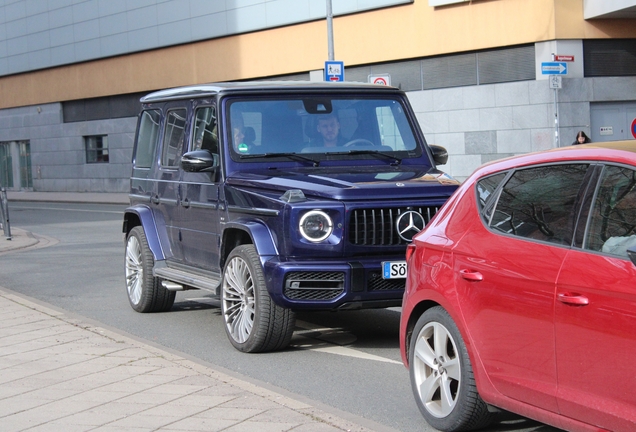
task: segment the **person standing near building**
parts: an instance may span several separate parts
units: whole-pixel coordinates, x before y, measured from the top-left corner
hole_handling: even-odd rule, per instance
[[[588,137],[584,131],[579,131],[576,136],[576,138],[572,145],[576,145],[581,144],[590,143],[592,142],[590,138]]]

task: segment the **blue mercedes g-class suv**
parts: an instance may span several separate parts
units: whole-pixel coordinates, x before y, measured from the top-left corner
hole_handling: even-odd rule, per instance
[[[458,186],[458,182],[435,167],[447,162],[447,152],[441,147],[427,145],[404,93],[394,87],[351,83],[282,82],[271,81],[198,85],[159,91],[143,97],[133,152],[130,201],[124,217],[126,286],[130,305],[138,312],[168,311],[173,305],[176,290],[205,289],[218,294],[229,341],[241,352],[262,352],[282,349],[289,344],[295,324],[295,311],[390,307],[401,305],[406,276],[405,249],[414,234],[420,231]]]

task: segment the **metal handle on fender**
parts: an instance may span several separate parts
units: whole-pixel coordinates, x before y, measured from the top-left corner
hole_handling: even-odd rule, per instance
[[[589,299],[586,297],[581,295],[569,293],[559,293],[557,297],[560,302],[570,305],[581,306],[585,306],[589,304]]]
[[[463,269],[464,270],[460,270],[460,274],[463,279],[470,281],[481,281],[483,280],[483,276],[480,272]]]

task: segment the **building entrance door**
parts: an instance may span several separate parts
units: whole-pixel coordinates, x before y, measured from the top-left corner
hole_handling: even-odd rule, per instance
[[[0,187],[4,187],[10,190],[29,190],[33,188],[33,184],[31,168],[30,147],[29,141],[11,141],[9,142],[0,142]]]
[[[631,101],[629,102],[601,103],[594,103],[590,105],[591,127],[591,135],[590,137],[593,142],[604,142],[611,141],[635,139],[632,130],[632,125],[636,120],[636,102]]]

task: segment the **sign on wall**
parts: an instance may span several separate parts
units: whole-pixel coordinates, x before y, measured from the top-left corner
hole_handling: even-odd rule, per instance
[[[374,75],[373,74],[368,76],[368,82],[371,83],[381,85],[391,85],[390,76],[390,74],[386,74]]]

